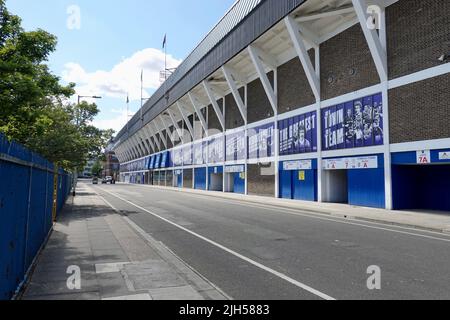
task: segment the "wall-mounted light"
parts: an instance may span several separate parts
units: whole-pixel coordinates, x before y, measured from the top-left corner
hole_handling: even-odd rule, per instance
[[[441,62],[447,62],[450,58],[450,54],[444,54],[442,55],[437,59]]]
[[[333,75],[329,75],[327,80],[329,84],[332,84],[334,81],[334,76]]]

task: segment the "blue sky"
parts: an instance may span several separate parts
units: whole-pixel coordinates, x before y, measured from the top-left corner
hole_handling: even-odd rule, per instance
[[[97,0],[41,0],[37,1],[23,0],[6,0],[9,11],[22,17],[25,30],[41,28],[59,37],[57,51],[52,54],[48,63],[52,71],[61,78],[62,83],[77,82],[77,93],[83,95],[100,95],[104,98],[96,102],[102,111],[94,124],[103,129],[111,127],[117,131],[126,123],[126,94],[130,93],[130,115],[140,108],[140,69],[145,69],[144,81],[145,95],[150,96],[159,85],[159,71],[164,69],[164,56],[162,52],[163,37],[167,32],[168,42],[169,67],[174,67],[181,62],[203,38],[233,4],[235,0]]]

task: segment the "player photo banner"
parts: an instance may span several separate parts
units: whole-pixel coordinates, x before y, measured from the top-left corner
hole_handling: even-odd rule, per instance
[[[183,147],[183,164],[186,165],[192,165],[193,163],[192,144],[190,144]]]
[[[226,139],[226,161],[232,161],[245,160],[246,156],[246,149],[245,138],[246,140],[245,129],[240,131],[229,134],[227,134]]]
[[[378,94],[342,104],[326,108],[322,110],[322,142],[324,151],[383,145],[384,141],[383,134],[383,107],[381,94]]]
[[[208,163],[213,163],[211,164],[224,162],[224,138],[223,136],[219,136],[214,138],[213,138],[208,141]]]
[[[279,121],[279,129],[280,135],[279,140],[279,148],[281,156],[296,154],[309,153],[317,151],[317,112],[316,111]]]
[[[207,149],[207,143],[205,142],[198,142],[200,143],[195,143],[193,148],[194,158],[194,165],[201,165],[205,164],[207,155],[206,153]]]
[[[274,141],[275,141],[274,135],[275,127],[274,122],[251,129],[248,129],[248,159],[262,159],[272,157],[275,155]]]
[[[173,150],[171,154],[172,154],[172,160],[173,164],[175,167],[179,167],[183,165],[183,150],[180,148]]]

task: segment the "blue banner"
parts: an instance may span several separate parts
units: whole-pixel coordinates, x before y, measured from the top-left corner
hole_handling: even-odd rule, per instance
[[[157,154],[155,157],[154,169],[158,169],[160,168],[161,158],[161,154]]]
[[[231,161],[246,160],[246,140],[245,129],[240,131],[229,134],[227,134],[226,139],[226,161]]]
[[[281,156],[296,154],[316,152],[317,150],[317,111],[308,113],[280,121],[279,122],[279,129],[280,135],[279,140],[279,151]]]
[[[162,154],[161,164],[160,167],[162,168],[166,168],[170,167],[170,153],[167,151]]]
[[[225,158],[224,151],[224,138],[223,136],[220,136],[213,138],[208,141],[208,163],[219,163],[224,162]]]
[[[379,145],[383,145],[384,141],[383,136],[383,106],[381,93],[367,97],[342,104],[326,108],[322,110],[322,128],[323,132],[322,137],[323,147],[323,151],[365,147]]]
[[[151,158],[149,165],[149,169],[152,170],[155,168],[155,163],[156,157],[154,154]]]
[[[270,123],[254,128],[248,130],[248,159],[259,159],[263,158],[272,157],[275,155],[274,140],[275,142],[274,135],[275,127],[274,123]]]

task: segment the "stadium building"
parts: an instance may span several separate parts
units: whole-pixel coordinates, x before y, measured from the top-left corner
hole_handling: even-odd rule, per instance
[[[239,0],[227,13],[119,134],[115,140],[114,150],[121,163],[121,180],[125,182],[179,188],[190,188],[309,201],[339,203],[369,207],[393,209],[416,209],[450,211],[450,0]]]

